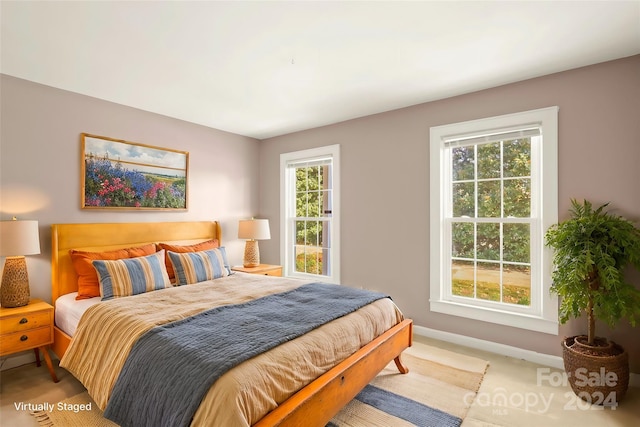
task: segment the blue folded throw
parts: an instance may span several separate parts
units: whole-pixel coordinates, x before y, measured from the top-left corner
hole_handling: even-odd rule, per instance
[[[246,360],[302,335],[322,325],[352,312],[370,303],[388,296],[376,292],[323,283],[311,283],[286,292],[266,296],[246,303],[215,308],[189,318],[154,328],[143,335],[133,347],[116,382],[104,416],[123,427],[162,426],[173,427],[188,426],[206,393],[215,381],[230,369]]]

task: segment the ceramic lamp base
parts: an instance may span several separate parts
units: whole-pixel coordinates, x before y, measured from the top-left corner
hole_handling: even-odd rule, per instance
[[[243,266],[247,268],[260,266],[260,258],[258,242],[257,240],[248,240],[246,242],[245,249],[244,253]]]
[[[10,308],[24,306],[28,304],[30,299],[30,293],[26,261],[24,257],[6,257],[0,290],[0,303],[2,307]]]

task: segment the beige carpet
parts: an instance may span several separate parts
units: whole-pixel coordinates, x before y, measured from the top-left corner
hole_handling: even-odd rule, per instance
[[[488,365],[486,361],[434,347],[423,345],[417,345],[405,351],[403,360],[411,372],[405,375],[399,374],[393,362],[381,372],[363,392],[332,419],[328,426],[347,427],[380,427],[423,426],[438,427],[459,426],[464,418],[479,388]],[[86,392],[61,402],[52,411],[33,414],[42,426],[61,427],[118,427],[103,416]],[[91,402],[91,410],[86,409]]]

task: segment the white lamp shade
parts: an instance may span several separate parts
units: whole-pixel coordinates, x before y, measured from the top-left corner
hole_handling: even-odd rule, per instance
[[[260,240],[265,240],[270,239],[270,234],[269,223],[267,219],[253,219],[249,220],[239,220],[238,237],[239,239]]]
[[[40,243],[38,227],[38,221],[32,220],[14,220],[10,221],[0,221],[0,256],[19,256],[40,254]]]

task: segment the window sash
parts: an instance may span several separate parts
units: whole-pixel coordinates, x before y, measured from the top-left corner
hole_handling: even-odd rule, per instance
[[[288,165],[291,191],[293,199],[289,202],[291,207],[287,221],[289,225],[292,235],[292,239],[286,244],[290,246],[289,266],[292,266],[291,271],[291,275],[309,275],[326,278],[331,276],[333,260],[331,247],[332,235],[332,219],[331,214],[324,216],[297,216],[297,206],[296,208],[297,197],[299,193],[319,193],[328,192],[328,196],[331,200],[333,191],[331,178],[333,163],[331,158],[326,158],[307,161],[290,162]],[[323,185],[316,190],[311,190],[297,191],[297,185],[298,180],[297,173],[298,169],[303,169],[322,166],[329,166],[328,171],[329,175]],[[329,233],[324,238],[322,245],[306,243],[306,236],[305,239],[305,244],[301,245],[298,241],[297,235],[298,231],[297,226],[298,222],[320,222],[328,224]],[[297,258],[300,253],[299,248],[303,246],[309,249],[316,248],[320,248],[323,254],[323,259],[321,273],[315,272],[308,272],[305,267],[305,271],[300,271],[297,264]],[[305,265],[307,264],[306,255],[303,255]],[[305,212],[309,213],[308,201]],[[329,208],[334,204],[329,200]],[[319,215],[324,215],[325,208]]]
[[[548,333],[557,334],[557,297],[550,295],[548,291],[550,284],[551,253],[543,244],[543,231],[557,220],[557,106],[543,109],[435,127],[430,130],[431,232],[431,290],[430,307],[432,311]],[[488,223],[507,224],[528,224],[530,229],[529,244],[531,296],[529,306],[478,299],[453,294],[451,281],[453,256],[452,227],[456,223],[474,223],[474,263],[478,263],[476,225]],[[484,182],[478,176],[476,168],[473,178],[466,182],[474,182],[474,213],[467,216],[453,216],[453,167],[450,153],[457,147],[476,146],[526,137],[531,138],[530,207],[529,217],[505,216],[503,199],[501,201],[500,214],[486,217],[478,217],[478,182]],[[501,167],[499,182],[501,194],[504,190],[504,184],[512,177],[506,177]],[[503,251],[501,240],[501,263],[505,262]]]
[[[501,147],[499,176],[489,179],[479,178],[479,168],[478,150],[474,149],[474,168],[473,179],[454,180],[453,171],[453,149],[460,146],[460,139],[443,141],[444,158],[446,167],[443,174],[445,193],[445,213],[444,218],[445,232],[443,253],[447,254],[443,266],[444,300],[487,307],[497,307],[520,313],[532,314],[539,313],[541,306],[540,298],[535,286],[539,273],[539,263],[536,262],[534,248],[538,246],[541,232],[533,212],[538,212],[538,199],[534,198],[533,190],[539,186],[538,175],[533,167],[528,176],[504,177],[504,158]],[[504,244],[503,237],[504,233],[502,224],[513,223],[529,224],[529,279],[529,305],[516,305],[503,301],[504,282],[504,265],[514,264],[504,260],[503,251]],[[478,233],[476,224],[494,224],[500,224],[500,256],[496,263],[500,266],[499,284],[500,302],[477,298],[477,263],[487,262],[476,255]],[[474,294],[473,298],[453,294],[453,278],[452,274],[453,260],[453,223],[474,223],[474,256],[471,260],[474,264]],[[504,182],[516,179],[530,179],[529,217],[505,217]],[[536,155],[536,151],[540,149],[541,139],[539,126],[528,129],[511,128],[506,131],[496,132],[489,135],[482,135],[476,138],[468,136],[464,139],[464,147],[476,147],[486,144],[504,141],[505,142],[524,137],[530,138],[530,153],[532,160]],[[479,182],[499,182],[500,212],[499,216],[479,216]],[[455,183],[474,183],[474,217],[454,216],[454,193],[453,188]]]
[[[339,283],[338,247],[335,243],[339,232],[338,228],[337,205],[338,190],[335,185],[339,183],[337,179],[339,145],[282,154],[281,159],[283,197],[282,202],[282,236],[281,251],[285,269],[285,275],[297,277],[318,278],[335,283]],[[296,224],[301,221],[312,222],[327,224],[322,231],[322,235],[316,238],[322,240],[321,245],[307,245],[310,249],[322,252],[323,274],[299,272],[296,266],[296,254],[301,246],[297,240],[297,231]],[[296,173],[299,168],[328,166],[322,185],[318,189],[298,191]],[[309,215],[308,204],[303,215],[298,215],[296,203],[297,196],[302,193],[317,195],[320,206],[319,216]]]

